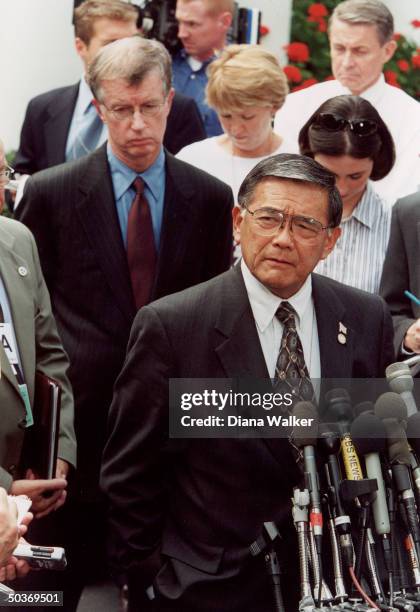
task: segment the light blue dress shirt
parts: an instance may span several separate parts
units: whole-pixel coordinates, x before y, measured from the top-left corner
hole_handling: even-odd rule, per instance
[[[135,190],[133,184],[134,180],[139,176],[145,183],[144,194],[149,204],[151,214],[156,250],[159,251],[165,193],[165,181],[166,177],[165,162],[165,155],[162,147],[155,163],[142,173],[137,173],[116,157],[108,142],[107,147],[107,155],[110,168],[118,217],[125,249],[127,246],[127,235],[128,217],[131,206],[135,197]]]

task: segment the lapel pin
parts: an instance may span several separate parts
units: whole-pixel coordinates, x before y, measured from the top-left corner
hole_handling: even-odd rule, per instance
[[[19,275],[23,277],[27,276],[28,272],[27,268],[23,266],[19,266],[18,271]]]
[[[339,322],[339,326],[337,339],[340,344],[345,345],[347,341],[347,329],[342,322]]]

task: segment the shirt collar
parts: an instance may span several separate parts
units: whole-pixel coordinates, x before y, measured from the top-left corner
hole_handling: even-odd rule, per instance
[[[241,268],[252,311],[259,331],[263,333],[271,323],[274,317],[276,312],[282,301],[286,301],[274,294],[257,279],[250,271],[242,257],[241,264]],[[311,303],[312,291],[312,278],[310,274],[305,282],[296,294],[287,299],[296,311],[299,321],[301,321]]]
[[[217,54],[213,54],[211,57],[204,61],[198,60],[197,61],[201,62],[203,68],[204,67],[205,67],[217,58]],[[188,60],[188,55],[184,47],[179,52],[179,57],[180,57],[185,60]]]
[[[94,96],[89,86],[86,81],[85,76],[82,76],[80,83],[78,97],[78,102],[80,110],[84,115],[87,111],[94,98]]]
[[[369,101],[373,104],[381,97],[385,89],[385,85],[386,85],[384,76],[382,72],[377,81],[368,88],[361,93],[360,96],[365,99]],[[350,89],[344,86],[338,81],[337,81],[341,86],[344,94],[352,95]]]
[[[376,193],[370,181],[369,180],[361,199],[353,211],[349,219],[353,218],[361,223],[371,229],[375,220],[378,216],[378,210],[377,206],[383,207],[382,201]]]
[[[165,164],[165,154],[162,146],[157,158],[153,164],[142,173],[137,173],[118,158],[113,152],[109,142],[107,144],[107,156],[111,171],[112,177],[118,177],[118,181],[114,181],[115,198],[117,200],[129,189],[136,177],[140,176],[156,201],[158,200],[161,189],[162,181],[162,176],[164,172]]]

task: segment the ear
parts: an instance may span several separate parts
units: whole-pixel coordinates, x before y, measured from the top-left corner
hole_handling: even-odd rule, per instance
[[[243,209],[236,205],[235,205],[232,211],[233,225],[233,232],[234,238],[236,243],[240,244],[240,231],[241,225],[243,221]]]
[[[75,45],[76,51],[83,62],[84,60],[86,55],[87,49],[87,45],[81,38],[77,37],[75,39]]]
[[[168,113],[170,112],[172,106],[173,100],[175,93],[175,89],[173,88],[171,88],[169,92],[167,97]]]
[[[321,260],[325,259],[333,250],[337,241],[341,234],[341,228],[335,227],[330,230],[330,231],[326,233],[326,238],[320,259]]]
[[[388,62],[391,59],[395,52],[397,48],[397,43],[395,40],[391,40],[386,43],[383,45],[385,59],[384,63]]]
[[[230,12],[222,12],[218,17],[218,23],[220,27],[224,32],[228,31],[231,25],[232,21],[232,16]]]
[[[93,103],[99,116],[103,122],[104,123],[106,123],[106,119],[103,113],[99,102],[95,99],[94,98]]]

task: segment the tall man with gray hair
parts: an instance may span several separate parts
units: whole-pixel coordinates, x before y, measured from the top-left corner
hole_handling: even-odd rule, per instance
[[[79,510],[72,518],[73,522],[82,521],[71,533],[80,533],[80,542],[86,549],[74,561],[79,567],[81,576],[89,576],[104,559],[103,507],[97,486],[108,408],[111,402],[113,385],[123,363],[131,325],[137,310],[152,300],[212,278],[229,267],[232,244],[231,206],[233,193],[225,184],[175,158],[161,146],[174,92],[171,86],[171,61],[166,49],[158,42],[135,37],[117,40],[103,48],[91,62],[88,75],[99,114],[108,127],[109,140],[96,151],[80,159],[38,173],[29,179],[18,213],[20,220],[29,226],[35,236],[60,333],[71,362],[69,374],[75,394],[75,425],[78,442]]]
[[[251,377],[281,381],[303,377],[324,378],[381,377],[393,356],[391,318],[382,299],[312,273],[318,261],[329,255],[339,235],[342,205],[333,174],[308,157],[282,154],[262,160],[244,179],[233,215],[244,258],[235,268],[205,283],[148,305],[137,314],[131,334],[126,362],[116,385],[109,418],[109,438],[105,447],[101,482],[110,502],[111,529],[120,545],[114,560],[128,575],[130,611],[148,610],[146,594],[153,598],[150,610],[182,612],[271,612],[275,607],[263,556],[253,557],[249,546],[260,537],[265,521],[275,522],[283,538],[277,552],[284,563],[285,610],[297,610],[298,563],[293,554],[297,547],[291,520],[290,496],[299,476],[288,439],[242,439],[206,437],[206,427],[196,427],[197,439],[183,440],[183,445],[168,439],[169,407],[169,379],[242,379]],[[284,346],[288,345],[293,333],[293,346],[286,360]],[[212,407],[199,415],[213,414]],[[176,414],[175,404],[171,404],[171,415]]]
[[[284,137],[295,142],[297,151],[298,134],[301,128],[322,103],[328,99],[338,95],[348,94],[359,95],[372,103],[391,132],[396,148],[396,162],[391,172],[383,179],[375,183],[375,189],[388,204],[392,206],[398,198],[416,191],[420,184],[420,104],[401,89],[387,84],[382,73],[384,65],[394,54],[397,44],[393,38],[394,30],[393,16],[384,3],[379,0],[346,0],[337,5],[332,14],[329,25],[329,33],[332,71],[335,80],[327,81],[289,95],[284,105],[277,114],[275,120],[275,128]]]

